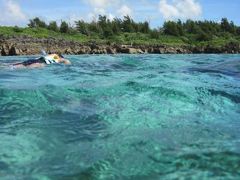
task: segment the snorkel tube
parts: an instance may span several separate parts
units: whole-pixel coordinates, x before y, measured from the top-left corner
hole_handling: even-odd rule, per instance
[[[46,51],[42,49],[41,52],[41,53],[43,56],[47,56],[47,55]]]

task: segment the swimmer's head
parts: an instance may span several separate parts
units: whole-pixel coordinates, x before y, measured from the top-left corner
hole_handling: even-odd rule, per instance
[[[50,54],[46,56],[47,58],[57,63],[60,63],[61,59],[61,57],[57,54]]]
[[[51,54],[46,56],[48,57],[46,58],[49,58],[57,63],[71,64],[69,60],[66,59],[60,54],[61,55],[57,54]]]

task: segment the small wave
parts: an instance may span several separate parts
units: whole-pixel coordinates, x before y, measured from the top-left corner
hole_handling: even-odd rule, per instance
[[[207,90],[212,94],[210,95],[217,96],[222,96],[229,99],[235,103],[240,103],[240,96],[235,94],[231,94],[227,92],[223,91],[216,90],[212,89]]]
[[[223,62],[212,64],[207,66],[193,67],[188,68],[189,71],[192,72],[208,73],[221,74],[238,78],[240,78],[240,61],[226,61],[228,62]]]
[[[99,138],[105,138],[103,137],[107,135],[107,127],[108,127],[105,121],[100,116],[96,114],[85,116],[78,113],[72,113],[64,111],[55,111],[48,115],[46,119],[52,119],[48,122],[43,123],[47,123],[48,128],[49,128],[60,133],[61,138],[67,143],[79,142],[88,141],[92,141]]]
[[[130,81],[129,81],[124,84],[124,85],[131,88],[139,93],[142,92],[146,92],[148,91],[155,95],[164,96],[169,97],[167,98],[176,97],[187,99],[189,97],[183,92],[179,91],[175,89],[165,88],[166,87],[151,86],[144,84],[136,82]]]

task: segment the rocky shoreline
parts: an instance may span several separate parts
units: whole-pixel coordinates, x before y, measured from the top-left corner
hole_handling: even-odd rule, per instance
[[[67,41],[62,39],[46,38],[34,38],[26,36],[16,37],[0,37],[0,56],[5,56],[28,55],[34,55],[39,54],[39,49],[44,49],[49,52],[55,52],[65,54],[75,55],[84,54],[143,54],[147,53],[152,54],[189,54],[212,53],[223,53],[227,54],[227,53],[231,54],[240,53],[240,48],[239,44],[234,43],[230,43],[222,47],[215,48],[210,46],[200,47],[190,46],[181,46],[171,47],[164,45],[118,45],[114,44],[104,45],[97,44],[93,42],[92,43],[82,44],[78,42],[71,41]]]

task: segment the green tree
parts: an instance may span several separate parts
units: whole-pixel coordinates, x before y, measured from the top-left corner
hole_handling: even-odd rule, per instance
[[[77,21],[75,22],[78,33],[79,32],[82,34],[86,35],[90,35],[89,34],[88,30],[87,25],[82,19],[81,21]]]
[[[37,17],[33,19],[30,19],[30,21],[28,25],[30,28],[47,28],[47,27],[46,23],[42,20],[39,18]]]
[[[221,21],[221,28],[223,32],[235,33],[236,31],[234,23],[231,21],[230,24],[227,18],[223,18]]]
[[[233,34],[236,34],[237,28],[232,20],[230,23],[230,31],[229,32]]]
[[[199,26],[200,27],[202,31],[208,34],[216,34],[217,32],[217,30],[216,30],[214,25],[215,23],[211,21],[200,21],[202,22],[198,22]]]
[[[97,22],[93,21],[89,24],[90,23],[85,23],[86,28],[88,32],[88,34],[93,33],[99,33],[97,34],[101,33]]]
[[[183,25],[180,19],[177,21],[177,25],[178,33],[181,37],[182,36],[184,35]]]
[[[59,31],[59,29],[57,25],[56,21],[53,21],[49,23],[48,28],[50,30],[57,32]]]
[[[150,32],[149,24],[146,20],[143,24],[141,31],[142,33],[146,33],[146,34]]]
[[[130,32],[128,33],[134,32],[133,21],[130,17],[131,16],[124,16],[123,22],[122,23],[122,27],[124,32]]]
[[[236,32],[237,35],[240,35],[240,27],[237,27]]]
[[[191,34],[195,34],[199,32],[199,28],[197,24],[193,21],[191,20],[187,20],[184,24],[184,28],[186,32]]]
[[[63,33],[68,33],[69,32],[69,28],[68,24],[64,21],[63,20],[60,26],[60,32]]]
[[[112,28],[112,24],[109,19],[108,20],[106,16],[99,15],[98,22],[99,28],[101,29],[102,33],[101,32],[102,36],[107,37],[109,37],[113,35],[114,34]]]
[[[165,22],[163,26],[164,32],[164,33],[168,35],[179,36],[179,31],[177,23],[172,21],[169,21]]]
[[[98,19],[98,23],[100,27],[102,27],[106,26],[107,22],[107,17],[104,15],[105,16],[99,15]]]
[[[114,20],[112,22],[112,30],[114,34],[119,34],[121,32],[121,28],[122,20],[118,18],[114,18]]]

